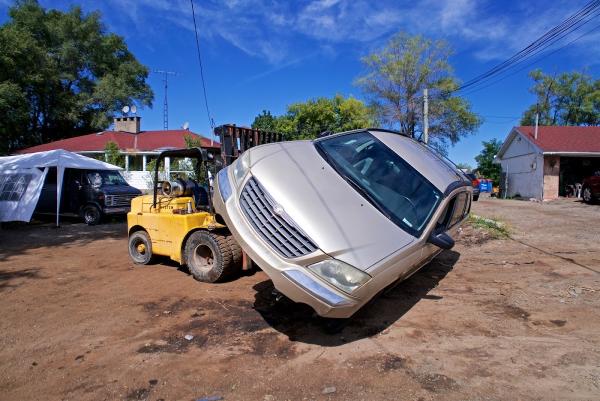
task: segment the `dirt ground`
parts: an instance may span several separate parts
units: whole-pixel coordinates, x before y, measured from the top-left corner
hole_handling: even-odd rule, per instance
[[[0,229],[0,400],[196,400],[209,397],[231,400],[600,400],[600,208],[568,199],[546,204],[483,198],[472,207],[475,214],[499,219],[510,226],[511,239],[494,239],[484,230],[465,227],[455,249],[445,252],[411,278],[364,308],[338,332],[306,309],[273,296],[271,282],[260,270],[224,284],[202,284],[167,261],[148,267],[135,267],[127,255],[126,226],[122,221],[90,228],[74,222],[57,229],[45,224]]]

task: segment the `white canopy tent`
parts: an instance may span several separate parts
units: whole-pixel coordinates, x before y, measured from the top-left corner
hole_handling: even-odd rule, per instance
[[[65,168],[100,170],[123,170],[120,167],[64,150],[63,149],[12,156],[0,157],[0,221],[30,221],[40,196],[48,169],[56,166],[57,172],[56,226],[59,226],[60,204]]]

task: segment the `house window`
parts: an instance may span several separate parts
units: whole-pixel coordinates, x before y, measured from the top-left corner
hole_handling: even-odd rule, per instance
[[[143,169],[143,163],[142,156],[140,155],[129,155],[129,171],[142,171]]]

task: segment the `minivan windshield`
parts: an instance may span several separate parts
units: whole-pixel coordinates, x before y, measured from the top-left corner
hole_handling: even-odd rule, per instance
[[[121,174],[115,171],[105,170],[100,170],[96,171],[91,171],[87,172],[87,177],[91,185],[95,187],[99,187],[105,185],[128,185],[127,183],[121,175]]]
[[[359,132],[347,134],[316,141],[315,146],[321,155],[348,183],[380,211],[396,224],[410,234],[419,237],[442,199],[442,193],[415,169],[399,156],[369,132]]]

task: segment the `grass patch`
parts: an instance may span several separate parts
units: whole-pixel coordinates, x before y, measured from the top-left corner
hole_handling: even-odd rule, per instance
[[[478,228],[485,230],[489,233],[495,238],[507,238],[510,236],[510,232],[506,224],[494,219],[484,217],[472,214],[470,214],[468,220],[468,221],[473,227]]]

